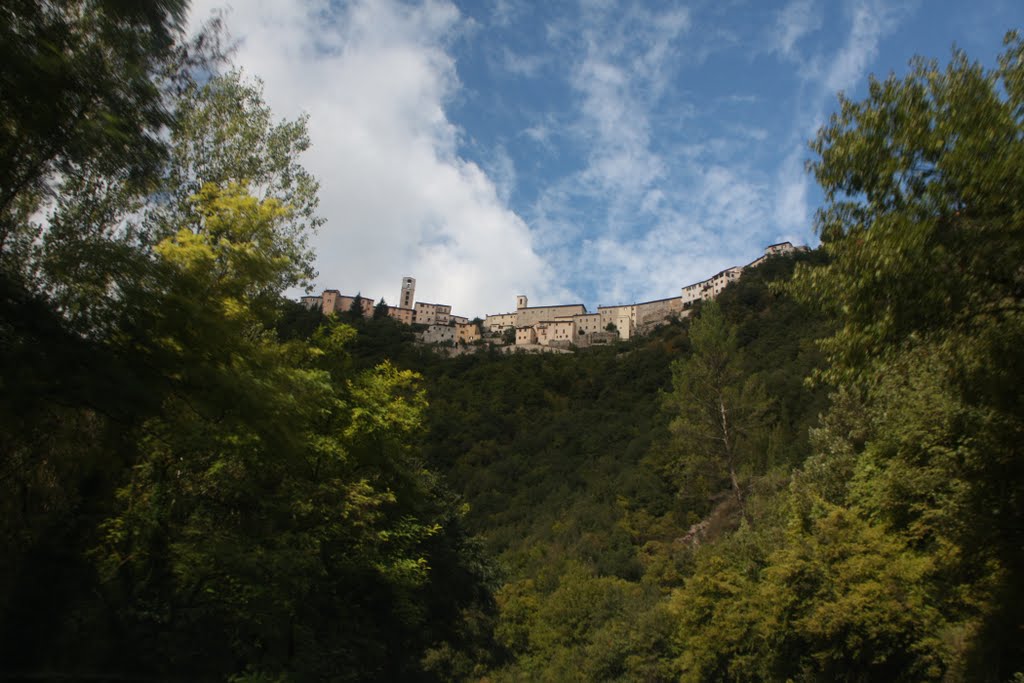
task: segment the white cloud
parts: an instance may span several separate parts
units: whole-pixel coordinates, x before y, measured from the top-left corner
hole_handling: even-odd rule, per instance
[[[664,172],[664,164],[658,154],[652,150],[649,112],[665,89],[671,76],[675,41],[689,26],[689,13],[682,9],[654,15],[635,9],[621,21],[608,21],[604,4],[595,4],[583,20],[589,22],[584,31],[584,54],[572,71],[570,83],[582,95],[580,132],[590,143],[590,160],[582,180],[600,193],[614,192],[625,199],[641,197]]]
[[[906,6],[888,4],[883,0],[859,0],[853,6],[850,32],[846,43],[835,56],[824,75],[824,86],[830,92],[850,89],[863,77],[868,66],[877,55],[880,40],[897,26],[906,12]]]
[[[511,296],[528,288],[556,297],[563,292],[543,289],[551,281],[546,264],[536,253],[528,226],[506,206],[497,186],[477,165],[458,156],[459,129],[449,120],[445,108],[460,86],[447,45],[459,31],[468,30],[455,6],[440,0],[413,6],[390,0],[360,0],[341,6],[326,0],[260,0],[238,4],[226,19],[232,37],[240,42],[233,61],[265,82],[265,96],[276,115],[291,118],[308,112],[312,147],[302,161],[321,181],[321,214],[328,219],[316,241],[321,285],[396,302],[402,275],[416,276],[418,300],[452,303],[458,313],[471,316],[511,308]],[[196,0],[193,20],[201,20],[219,3],[215,0]],[[497,158],[506,182],[514,182],[514,171]]]
[[[523,133],[536,142],[542,144],[546,143],[550,135],[550,130],[544,123],[538,123],[523,130]]]
[[[808,200],[809,180],[802,163],[805,148],[801,146],[793,150],[787,157],[779,168],[774,214],[776,226],[785,234],[806,234],[810,228]]]
[[[749,146],[768,139],[768,131],[753,125],[732,124],[733,135],[711,137],[687,130],[686,122],[697,118],[696,105],[679,99],[680,67],[699,63],[713,51],[711,33],[691,32],[691,15],[683,10],[660,15],[634,7],[621,15],[603,1],[587,2],[578,27],[578,41],[566,27],[556,26],[548,33],[576,52],[568,82],[580,96],[577,120],[568,128],[584,149],[584,167],[544,190],[530,215],[538,239],[566,279],[583,283],[600,304],[628,303],[677,295],[681,286],[703,279],[728,266],[747,262],[760,254],[762,237],[774,232],[769,224],[773,213],[771,178],[751,167]],[[725,100],[732,105],[756,102],[756,96],[742,94]],[[672,94],[670,119],[666,117],[663,95]],[[666,134],[674,141],[669,146],[661,136]]]
[[[495,0],[491,16],[491,22],[496,26],[506,27],[515,22],[524,11],[524,8],[520,2],[515,2],[512,0]]]
[[[536,55],[525,55],[514,53],[505,46],[502,50],[502,61],[504,69],[510,73],[527,78],[535,76],[542,67],[546,64],[547,60],[543,57]]]
[[[814,0],[793,0],[780,11],[777,19],[774,33],[775,39],[774,49],[786,56],[793,55],[796,44],[801,38],[821,28],[823,19],[821,9]]]

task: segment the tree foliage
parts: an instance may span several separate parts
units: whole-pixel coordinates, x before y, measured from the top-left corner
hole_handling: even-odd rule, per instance
[[[743,491],[740,480],[740,469],[751,461],[749,453],[756,445],[757,433],[765,431],[765,415],[768,403],[763,387],[755,376],[745,378],[740,363],[735,331],[726,322],[717,303],[711,300],[702,307],[699,316],[689,328],[692,356],[672,364],[673,390],[665,396],[665,407],[672,416],[669,428],[677,440],[676,446],[683,461],[682,467],[684,479],[705,481],[705,492],[714,495],[720,481],[726,478],[734,500],[742,506]]]
[[[465,653],[486,640],[487,564],[464,530],[460,503],[422,463],[418,450],[426,406],[419,376],[383,361],[359,368],[346,351],[357,332],[334,320],[281,315],[284,290],[303,284],[312,273],[308,237],[316,225],[316,183],[296,160],[308,143],[304,120],[275,124],[257,89],[232,72],[197,87],[182,73],[175,108],[166,110],[164,73],[138,63],[138,83],[96,81],[100,88],[139,87],[150,101],[105,92],[155,145],[142,151],[159,172],[138,183],[121,146],[135,141],[116,126],[74,148],[59,148],[18,195],[39,208],[45,190],[52,196],[45,232],[36,231],[25,213],[4,209],[5,226],[27,239],[27,250],[3,261],[3,370],[0,555],[1,669],[5,675],[200,678],[303,676],[339,680],[404,680],[472,669]],[[98,44],[136,30],[149,9],[177,37],[169,11],[179,4],[82,3],[14,6],[0,11],[7,21],[18,11],[59,24]],[[5,173],[13,178],[33,152],[26,133],[25,155],[6,158]],[[49,50],[50,46],[4,45],[4,49]],[[160,68],[184,68],[167,56]]]
[[[959,675],[980,680],[1002,680],[1024,666],[1018,633],[1024,625],[1019,605],[1024,559],[1019,533],[1024,517],[1020,488],[1024,477],[1020,448],[1024,425],[1017,377],[1022,371],[1022,245],[1024,172],[1024,44],[1016,33],[1009,33],[997,67],[987,70],[957,50],[945,69],[933,61],[915,60],[907,77],[871,81],[868,98],[858,103],[841,98],[840,109],[811,145],[820,158],[811,165],[828,201],[817,217],[828,266],[798,269],[791,291],[836,316],[842,325],[822,344],[830,364],[824,377],[841,384],[849,405],[860,412],[857,440],[833,432],[829,448],[846,451],[843,468],[852,475],[844,499],[859,513],[904,538],[914,551],[924,551],[936,558],[935,573],[920,581],[933,592],[940,585],[957,597],[949,600],[930,594],[961,639],[944,663]]]
[[[986,335],[993,326],[1012,325],[1019,313],[1024,284],[1020,270],[1024,213],[1021,164],[1024,159],[1024,43],[1016,33],[1009,33],[997,68],[987,70],[957,50],[947,67],[916,58],[907,77],[871,78],[868,97],[859,103],[840,96],[840,109],[812,142],[811,149],[820,156],[810,166],[828,201],[817,217],[817,227],[831,262],[823,268],[803,268],[797,274],[794,291],[819,303],[843,321],[843,328],[827,342],[834,378],[868,370],[884,351],[909,339],[938,334]]]
[[[907,76],[873,80],[863,102],[841,98],[839,111],[812,142],[812,169],[827,197],[817,220],[822,250],[766,260],[689,317],[643,338],[564,355],[503,354],[493,347],[446,359],[413,344],[411,329],[388,317],[383,301],[365,317],[360,296],[342,319],[282,299],[313,276],[309,237],[318,226],[316,181],[298,163],[309,143],[304,119],[276,122],[255,82],[234,71],[195,84],[188,69],[217,51],[214,33],[185,44],[181,3],[73,0],[63,3],[16,2],[0,10],[0,52],[13,67],[3,74],[0,192],[0,610],[0,673],[10,676],[375,680],[950,680],[1007,681],[1024,672],[1022,438],[1021,196],[1024,189],[1024,42],[1012,33],[996,68],[984,69],[956,51],[948,67],[917,59]]]

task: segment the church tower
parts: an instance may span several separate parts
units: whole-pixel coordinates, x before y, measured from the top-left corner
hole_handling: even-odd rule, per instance
[[[407,276],[402,279],[401,291],[399,301],[399,307],[408,309],[412,309],[414,307],[415,297],[415,286],[416,282],[415,278]]]

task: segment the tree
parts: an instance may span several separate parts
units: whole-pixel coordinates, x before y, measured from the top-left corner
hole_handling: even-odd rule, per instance
[[[267,285],[287,279],[295,266],[277,255],[272,243],[289,211],[273,199],[257,200],[235,184],[223,190],[210,183],[195,199],[203,230],[188,225],[155,247],[165,278],[148,344],[161,355],[174,390],[166,396],[160,411],[137,429],[139,456],[129,480],[118,490],[117,509],[101,526],[102,540],[93,551],[104,582],[100,587],[123,627],[144,642],[160,633],[159,643],[146,648],[162,671],[202,675],[238,673],[238,661],[251,670],[272,673],[299,671],[325,678],[404,678],[419,666],[418,656],[447,628],[432,623],[432,610],[451,611],[450,603],[429,596],[444,580],[430,575],[436,555],[471,583],[477,579],[461,565],[457,515],[414,453],[425,402],[415,374],[386,365],[353,373],[343,350],[355,331],[337,322],[321,328],[311,343],[279,341],[268,331],[275,313],[262,305]],[[186,653],[206,652],[199,660]]]
[[[739,472],[745,461],[750,440],[756,430],[763,427],[767,401],[762,386],[755,377],[743,378],[734,330],[725,322],[718,304],[712,301],[707,303],[690,326],[690,335],[693,351],[689,358],[672,363],[672,391],[665,396],[665,406],[672,417],[670,427],[684,462],[683,469],[693,475],[704,472],[713,495],[719,473],[724,471],[734,500],[742,506],[743,494]]]
[[[934,597],[957,595],[943,604],[944,614],[966,634],[953,661],[966,679],[1001,680],[1024,668],[1024,648],[1016,635],[1024,625],[1018,605],[1024,602],[1024,548],[1018,531],[1024,526],[1024,497],[1007,492],[1024,490],[1024,459],[1021,448],[1024,420],[1018,379],[1024,372],[1024,174],[1024,40],[1011,31],[996,67],[988,70],[956,50],[947,66],[917,58],[907,76],[870,80],[868,96],[860,103],[841,97],[839,110],[810,145],[818,157],[809,165],[824,190],[826,202],[815,220],[829,264],[798,267],[792,288],[794,295],[836,317],[838,330],[821,344],[831,365],[821,376],[862,399],[866,423],[850,484],[851,504],[939,558],[931,582]]]
[[[463,614],[486,602],[485,564],[461,529],[458,502],[420,462],[417,451],[425,400],[416,375],[385,363],[357,371],[344,349],[356,332],[334,321],[303,319],[291,333],[280,302],[286,289],[302,285],[312,272],[308,236],[316,226],[316,182],[295,162],[306,141],[304,120],[274,125],[257,90],[230,76],[183,88],[167,141],[152,123],[135,121],[170,153],[148,160],[163,173],[140,182],[132,163],[134,137],[114,131],[43,161],[11,205],[36,207],[52,196],[49,228],[41,235],[13,208],[2,217],[30,246],[23,260],[4,252],[0,297],[3,384],[0,475],[2,522],[0,529],[0,618],[3,672],[45,670],[73,677],[92,671],[153,678],[282,677],[294,671],[315,679],[403,680],[422,673],[421,659],[429,649],[452,653],[458,648]],[[104,40],[136,28],[133,12],[179,4],[98,2],[38,3],[42,17],[78,21],[71,28],[130,79],[137,75]],[[0,30],[20,30],[17,17],[4,7]],[[155,86],[156,108],[175,92]]]
[[[377,320],[384,319],[389,317],[389,307],[385,300],[382,298],[378,304],[374,308],[373,315],[373,319]]]
[[[304,282],[314,276],[309,240],[324,220],[317,215],[319,182],[299,163],[299,157],[309,146],[307,116],[275,122],[273,114],[263,98],[261,81],[235,69],[213,78],[201,85],[192,83],[178,99],[177,116],[172,131],[170,156],[160,194],[154,197],[146,217],[151,223],[168,227],[156,237],[161,239],[195,208],[192,199],[206,183],[237,183],[244,186],[249,193],[261,200],[273,198],[288,205],[291,213],[278,227],[277,241],[289,250],[292,260],[304,270]]]
[[[357,294],[354,298],[347,313],[350,319],[354,321],[361,320],[366,316],[363,307],[363,298],[361,297],[361,293],[357,292]]]
[[[68,179],[98,175],[143,187],[157,176],[167,148],[164,135],[174,118],[168,103],[176,90],[190,80],[193,66],[204,70],[220,59],[216,28],[202,31],[190,45],[183,40],[188,0],[145,0],[127,3],[110,0],[71,0],[59,3],[15,0],[0,10],[0,58],[6,66],[0,80],[0,117],[4,122],[0,137],[0,256],[24,242],[29,217],[54,196]]]
[[[809,165],[825,194],[826,204],[816,215],[816,228],[832,263],[823,267],[800,266],[797,270],[793,292],[843,319],[844,327],[825,344],[834,368],[828,375],[834,380],[869,369],[882,351],[912,337],[953,331],[971,336],[1014,321],[1024,310],[1024,277],[1018,265],[1024,260],[1024,175],[1021,171],[1024,152],[1024,41],[1015,33],[1009,33],[997,68],[988,71],[958,50],[944,70],[934,61],[915,59],[905,78],[870,79],[868,98],[859,103],[840,96],[840,109],[820,131],[810,147],[819,157]]]
[[[70,0],[59,2],[15,0],[0,7],[0,54],[5,64],[0,81],[0,369],[4,389],[0,407],[0,487],[5,504],[0,527],[0,621],[5,671],[61,653],[48,661],[57,667],[91,649],[101,658],[105,648],[76,643],[66,626],[92,588],[85,550],[95,540],[96,524],[109,510],[112,493],[132,456],[131,429],[160,407],[166,388],[147,353],[136,346],[149,314],[140,299],[126,295],[153,278],[153,258],[122,221],[157,184],[167,155],[167,134],[174,117],[173,99],[197,69],[205,74],[218,63],[217,30],[205,30],[188,44],[184,35],[187,2],[180,0]],[[49,219],[46,231],[38,215]]]

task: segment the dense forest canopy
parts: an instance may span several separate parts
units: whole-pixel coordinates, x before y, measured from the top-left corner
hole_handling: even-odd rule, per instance
[[[956,51],[948,65],[918,59],[907,76],[872,80],[864,101],[845,99],[811,144],[813,173],[826,199],[816,218],[821,248],[768,259],[687,317],[634,340],[557,355],[502,354],[490,347],[449,359],[414,343],[409,328],[381,314],[322,314],[286,300],[284,292],[311,282],[320,185],[298,161],[310,143],[304,119],[278,120],[264,102],[258,78],[229,67],[216,21],[191,39],[183,32],[187,3],[173,0],[16,2],[0,8],[0,151],[0,630],[0,676],[270,680],[1020,681],[1024,673],[1024,405],[1018,379],[1024,375],[1024,40],[1011,32],[996,66],[984,67]]]

